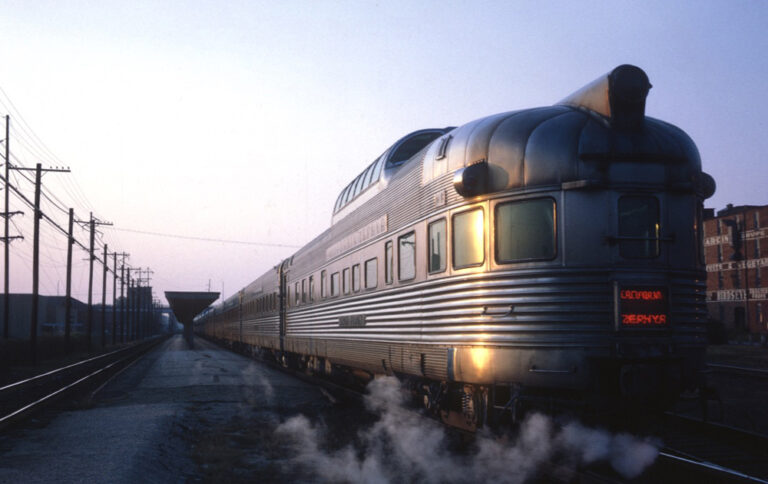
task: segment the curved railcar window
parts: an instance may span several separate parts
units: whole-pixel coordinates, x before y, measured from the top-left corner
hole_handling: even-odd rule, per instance
[[[358,176],[356,180],[355,187],[351,200],[358,195],[361,191],[363,187],[363,182],[364,174],[362,174]]]
[[[360,289],[360,280],[361,272],[359,263],[352,266],[352,290],[357,293]]]
[[[452,220],[453,234],[453,264],[454,268],[462,268],[480,265],[484,262],[484,214],[482,208],[479,208],[454,215]]]
[[[308,298],[309,302],[313,302],[314,300],[314,276],[310,276],[308,282]]]
[[[399,270],[398,274],[399,280],[403,281],[413,279],[415,276],[415,232],[411,232],[398,238],[398,256]]]
[[[447,235],[447,224],[445,219],[441,219],[437,221],[429,224],[429,254],[428,269],[430,273],[442,272],[446,269],[447,261],[446,239]]]
[[[660,217],[659,210],[659,202],[655,197],[647,196],[625,196],[620,198],[618,202],[619,222],[619,236],[620,256],[628,258],[656,258],[659,254]]]
[[[366,260],[365,265],[365,289],[371,289],[377,287],[377,258]]]
[[[497,263],[503,263],[530,260],[553,259],[556,254],[556,205],[553,199],[539,199],[499,204],[495,211],[495,230],[496,242],[495,251]]]
[[[385,161],[385,157],[381,156],[375,163],[374,168],[372,174],[371,182],[375,182],[379,179],[382,167]]]
[[[393,281],[393,241],[387,241],[385,245],[385,283],[390,285]]]
[[[334,272],[336,273],[332,273],[330,283],[331,297],[335,297],[339,295],[340,280],[340,276],[339,272]]]
[[[300,302],[301,295],[300,290],[300,284],[301,283],[297,282],[295,284],[295,305],[298,306]]]
[[[443,133],[439,132],[429,132],[414,136],[401,144],[392,155],[389,162],[393,166],[397,166],[408,160]]]

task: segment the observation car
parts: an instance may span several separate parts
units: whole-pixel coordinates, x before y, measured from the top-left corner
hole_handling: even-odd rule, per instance
[[[701,386],[706,339],[705,278],[702,245],[703,200],[715,193],[714,179],[702,171],[699,153],[693,141],[680,128],[645,115],[645,98],[651,86],[643,70],[623,64],[555,105],[488,116],[454,128],[420,130],[401,138],[368,166],[343,189],[335,202],[331,227],[274,268],[195,321],[196,332],[234,347],[319,376],[364,382],[384,373],[404,379],[427,407],[452,424],[469,428],[512,416],[522,404],[562,404],[598,409],[617,406],[662,408],[671,404],[683,389]]]

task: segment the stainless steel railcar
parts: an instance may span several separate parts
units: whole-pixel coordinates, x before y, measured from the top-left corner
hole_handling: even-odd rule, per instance
[[[396,374],[411,382],[429,408],[439,410],[445,419],[471,427],[514,410],[519,403],[534,400],[582,402],[592,405],[667,405],[685,388],[700,385],[705,345],[705,278],[702,245],[702,202],[714,192],[714,180],[702,172],[699,154],[692,140],[681,129],[645,115],[645,99],[651,84],[642,69],[624,64],[555,105],[485,117],[456,128],[421,130],[400,139],[343,189],[335,204],[331,227],[292,256],[195,322],[198,332],[320,375],[338,374],[365,379],[382,374]]]

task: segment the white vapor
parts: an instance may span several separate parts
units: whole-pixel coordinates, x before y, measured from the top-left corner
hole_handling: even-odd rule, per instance
[[[278,427],[275,433],[290,438],[295,454],[292,462],[312,470],[319,480],[329,482],[363,482],[367,483],[420,482],[430,483],[479,481],[483,480],[506,483],[521,483],[534,476],[547,463],[563,463],[583,465],[605,460],[626,479],[638,476],[658,456],[658,448],[650,442],[625,434],[612,434],[573,422],[558,428],[549,417],[536,413],[529,415],[522,423],[514,441],[483,434],[477,435],[473,452],[459,454],[449,451],[444,427],[405,407],[402,389],[394,377],[377,378],[368,386],[369,394],[365,399],[366,407],[380,417],[372,426],[361,430],[358,435],[362,448],[350,446],[333,452],[324,447],[324,427],[312,424],[304,415],[292,417]]]

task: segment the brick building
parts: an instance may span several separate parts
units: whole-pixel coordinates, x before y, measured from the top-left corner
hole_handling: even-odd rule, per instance
[[[742,333],[759,334],[764,338],[768,331],[768,206],[734,206],[729,204],[726,209],[718,211],[716,217],[713,209],[708,209],[704,223],[704,242],[707,277],[707,304],[710,317],[723,323],[726,329],[732,334]]]

